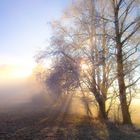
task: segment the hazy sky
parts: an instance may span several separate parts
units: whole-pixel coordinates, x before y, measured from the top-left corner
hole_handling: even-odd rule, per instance
[[[0,62],[1,68],[4,64],[12,66],[11,65],[11,64],[24,66],[25,70],[27,67],[32,67],[33,63],[33,55],[34,57],[36,51],[47,43],[47,41],[46,41],[49,36],[49,27],[47,26],[47,22],[51,21],[52,19],[56,19],[60,17],[64,9],[68,4],[71,0],[0,0]]]

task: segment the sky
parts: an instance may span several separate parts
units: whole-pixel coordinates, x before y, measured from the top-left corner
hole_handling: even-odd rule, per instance
[[[31,72],[31,69],[34,65],[34,56],[38,50],[46,45],[48,40],[50,36],[50,28],[47,23],[60,17],[63,11],[70,1],[71,0],[0,0],[0,78],[5,73],[6,75],[5,67],[7,70],[9,66],[9,73],[11,73],[11,69],[12,69],[12,73],[17,73],[15,72],[19,70],[25,75]]]

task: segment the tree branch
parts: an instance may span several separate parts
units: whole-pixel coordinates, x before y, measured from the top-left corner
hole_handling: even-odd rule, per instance
[[[140,24],[127,36],[121,43],[123,44],[130,38],[138,31],[139,28],[140,30]]]
[[[137,83],[140,79],[140,77],[138,78],[132,83],[126,86],[125,88],[128,88],[132,86]]]

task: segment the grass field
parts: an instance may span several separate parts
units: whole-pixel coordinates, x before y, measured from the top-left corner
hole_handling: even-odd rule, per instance
[[[121,125],[116,125],[110,122],[105,122],[107,123],[100,122],[97,118],[95,119],[92,118],[84,115],[68,113],[67,108],[62,108],[64,107],[62,105],[55,107],[50,108],[49,106],[47,107],[43,105],[37,105],[30,103],[27,104],[23,104],[17,107],[1,111],[0,116],[0,140],[140,140],[140,130],[135,128],[130,127]],[[62,109],[60,110],[61,107]],[[76,107],[75,110],[77,109]]]

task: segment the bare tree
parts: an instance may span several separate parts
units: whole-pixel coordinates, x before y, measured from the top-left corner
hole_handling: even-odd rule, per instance
[[[133,55],[135,51],[134,52],[131,50],[135,50],[139,45],[138,46],[139,42],[138,40],[133,41],[133,38],[136,38],[140,29],[140,17],[136,15],[136,0],[111,0],[110,3],[111,1],[113,15],[113,19],[112,19],[114,28],[115,36],[114,35],[115,41],[116,56],[117,68],[117,76],[118,80],[119,92],[121,106],[123,119],[123,123],[126,124],[132,124],[131,118],[128,107],[126,92],[127,88],[132,85],[135,84],[138,79],[131,84],[130,85],[126,85],[125,76],[136,68],[139,64],[135,66],[132,65],[132,69],[129,64],[129,68],[127,72],[124,65],[125,64],[125,60],[128,60],[129,57]]]
[[[77,15],[75,15],[71,14],[71,17],[67,17],[66,21],[74,23],[70,26],[69,24],[67,25],[63,25],[59,22],[55,23],[55,31],[54,36],[52,39],[52,46],[56,46],[53,49],[53,56],[55,55],[59,56],[57,59],[63,58],[60,56],[64,56],[70,60],[74,62],[76,60],[80,60],[79,63],[81,62],[81,74],[79,78],[80,87],[88,89],[89,92],[93,94],[98,104],[99,110],[99,116],[103,119],[107,119],[107,115],[110,109],[106,109],[106,102],[108,98],[107,96],[108,90],[112,83],[113,83],[114,79],[112,76],[110,79],[110,75],[112,64],[112,58],[109,51],[109,45],[110,39],[107,35],[106,26],[106,22],[103,20],[98,18],[99,13],[97,12],[95,7],[93,1],[90,0],[86,2],[86,6],[81,3],[80,2],[81,7],[74,7],[76,12],[77,9]],[[84,65],[89,68],[87,69],[82,69],[83,65]],[[73,25],[77,25],[76,27],[74,26]],[[81,92],[83,93],[83,89]]]

